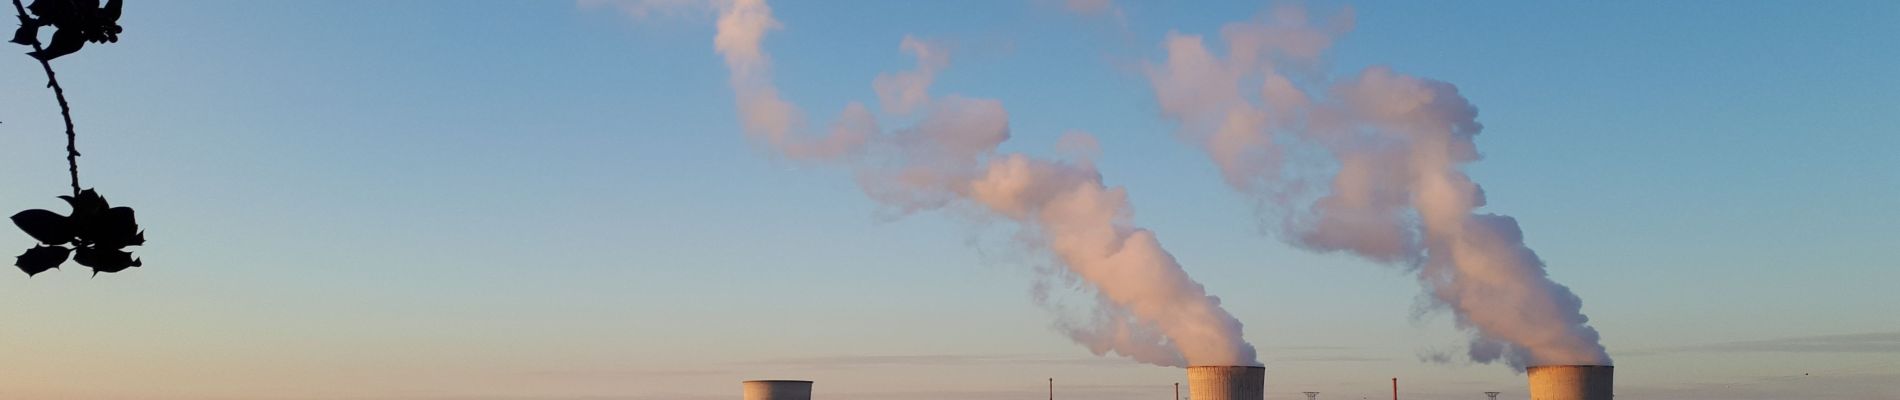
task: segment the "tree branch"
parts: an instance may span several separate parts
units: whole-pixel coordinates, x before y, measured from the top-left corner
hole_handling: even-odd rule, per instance
[[[57,80],[54,71],[47,60],[38,60],[41,64],[49,79],[49,87],[53,89],[60,107],[66,128],[68,160],[72,191],[74,196],[78,196],[81,191],[77,161],[80,154],[76,148],[76,135],[69,105]],[[17,12],[22,20],[29,18],[26,9],[20,0],[12,0]],[[31,44],[36,52],[43,51],[41,44],[36,40]]]

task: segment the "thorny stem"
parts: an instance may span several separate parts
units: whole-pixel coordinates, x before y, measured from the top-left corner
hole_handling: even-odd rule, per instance
[[[69,105],[57,80],[48,60],[39,60],[49,79],[49,86],[53,89],[60,107],[66,128],[68,161],[73,195],[78,196],[81,192],[79,178],[77,159],[80,155],[76,148],[76,135]],[[29,18],[26,9],[20,0],[12,0],[13,4],[22,20]],[[32,45],[36,52],[44,51],[36,39]]]

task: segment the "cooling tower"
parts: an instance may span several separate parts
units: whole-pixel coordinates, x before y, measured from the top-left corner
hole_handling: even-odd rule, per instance
[[[1187,369],[1189,388],[1189,399],[1194,400],[1262,400],[1264,396],[1264,368],[1256,366],[1192,366]]]
[[[1613,395],[1613,367],[1598,365],[1551,365],[1528,367],[1530,400],[1611,400]]]
[[[813,382],[800,380],[753,380],[742,382],[744,396],[744,400],[810,400]]]

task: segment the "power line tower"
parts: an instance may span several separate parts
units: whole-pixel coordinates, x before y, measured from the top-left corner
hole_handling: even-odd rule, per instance
[[[1489,400],[1496,400],[1498,395],[1502,392],[1497,392],[1494,391],[1490,392],[1483,392],[1488,396]]]
[[[1317,396],[1320,392],[1302,392],[1307,396],[1308,400],[1316,400]]]

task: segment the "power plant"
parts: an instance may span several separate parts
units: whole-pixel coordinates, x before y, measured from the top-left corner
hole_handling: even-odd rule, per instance
[[[1578,364],[1534,367],[1529,370],[1532,400],[1610,400],[1610,358],[1574,291],[1552,279],[1543,260],[1530,248],[1516,219],[1487,209],[1483,189],[1466,170],[1479,159],[1477,108],[1451,83],[1377,67],[1334,77],[1329,68],[1284,70],[1280,67],[1323,62],[1336,36],[1351,30],[1351,10],[1342,11],[1343,27],[1329,18],[1310,19],[1302,7],[1271,7],[1268,21],[1236,22],[1222,29],[1228,52],[1196,35],[1170,35],[1165,43],[1166,59],[1147,75],[1161,116],[1177,125],[1177,137],[1219,139],[1201,143],[1227,183],[1250,199],[1264,216],[1262,231],[1313,254],[1341,253],[1416,273],[1427,305],[1448,310],[1471,345],[1470,361],[1516,366],[1553,363]],[[881,104],[892,87],[904,93],[901,107],[882,103],[878,112],[849,107],[831,132],[807,129],[796,102],[781,96],[763,38],[780,27],[767,0],[720,0],[713,51],[723,57],[744,132],[781,158],[830,164],[853,173],[868,199],[889,210],[950,212],[1014,225],[1013,242],[1077,293],[1095,297],[1072,312],[1057,306],[1060,330],[1098,356],[1114,355],[1169,368],[1186,365],[1191,400],[1265,400],[1264,370],[1258,352],[1243,333],[1243,324],[1162,245],[1154,232],[1135,224],[1125,186],[1111,186],[1092,162],[1043,157],[1006,148],[1012,134],[1010,114],[997,99],[934,95],[927,89],[953,50],[907,35],[898,48],[916,57],[917,68],[873,80]],[[747,381],[746,400],[810,400],[810,381]],[[877,126],[882,116],[903,116],[913,103],[929,105],[893,130]],[[1079,140],[1096,153],[1095,137],[1075,131],[1059,141]],[[1250,95],[1261,82],[1271,83],[1265,96]],[[1397,377],[1391,380],[1393,400],[1399,400]]]
[[[1187,369],[1189,388],[1189,398],[1193,400],[1260,400],[1264,398],[1264,367],[1256,366],[1192,366]]]
[[[1527,371],[1530,400],[1613,400],[1613,365],[1549,365],[1529,367]],[[1265,398],[1264,366],[1192,366],[1187,369],[1190,400],[1261,400]],[[810,400],[813,381],[803,380],[743,380],[743,400]],[[1392,378],[1393,396],[1397,400],[1397,378]],[[1310,400],[1316,398],[1319,392],[1303,392]],[[1495,400],[1500,392],[1484,392],[1490,399]],[[1050,399],[1053,400],[1053,379],[1049,379]],[[1179,399],[1179,383],[1175,384],[1176,398]]]
[[[1529,367],[1528,374],[1530,400],[1611,400],[1613,395],[1613,367],[1606,365],[1550,365]]]
[[[813,382],[802,380],[750,380],[742,382],[744,400],[810,400]]]

